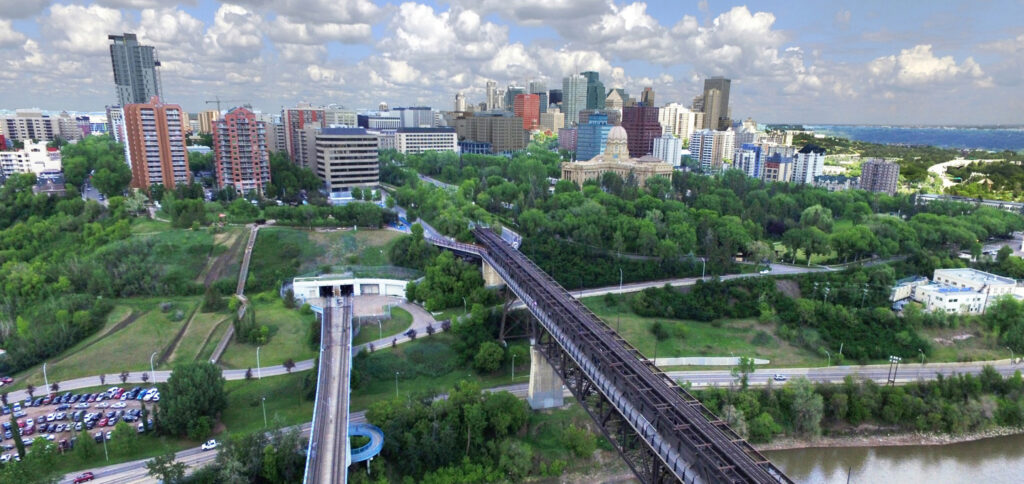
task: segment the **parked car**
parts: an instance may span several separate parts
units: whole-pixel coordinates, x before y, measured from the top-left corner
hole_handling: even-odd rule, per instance
[[[201,449],[204,451],[216,449],[218,445],[217,441],[213,439],[206,441],[203,445],[202,443]]]
[[[13,378],[9,376],[2,376],[4,377],[0,377],[0,383],[6,384],[10,384],[13,383]]]

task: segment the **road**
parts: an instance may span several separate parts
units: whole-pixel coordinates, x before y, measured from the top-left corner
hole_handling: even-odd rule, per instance
[[[409,302],[405,302],[396,306],[405,310],[411,314],[413,318],[413,322],[409,329],[415,330],[417,337],[429,335],[426,329],[429,326],[433,326],[439,333],[441,329],[438,325],[436,319],[427,311],[421,306]],[[359,353],[362,349],[372,345],[376,349],[391,346],[393,339],[396,344],[401,344],[412,340],[404,334],[408,329],[399,334],[387,337],[359,345],[352,348],[355,354]],[[372,326],[366,326],[361,331],[372,331]]]
[[[970,160],[959,158],[946,162],[928,166],[928,172],[936,175],[941,179],[943,188],[947,188],[956,185],[948,176],[946,172],[948,167],[961,167],[976,162],[982,162],[987,163],[1004,160],[995,159],[983,160]]]
[[[310,458],[306,465],[306,482],[312,484],[333,483],[344,484],[347,479],[348,459],[349,391],[349,381],[351,358],[351,298],[332,298],[325,306],[326,325],[321,344],[321,362],[314,415],[313,430],[310,446]]]

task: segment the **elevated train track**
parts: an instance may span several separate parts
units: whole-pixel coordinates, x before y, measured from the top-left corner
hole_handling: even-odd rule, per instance
[[[483,247],[479,255],[495,269],[541,323],[544,331],[534,331],[537,347],[641,481],[646,483],[667,482],[708,483],[788,483],[792,481],[716,416],[619,336],[544,272],[490,229],[476,228],[473,233]]]

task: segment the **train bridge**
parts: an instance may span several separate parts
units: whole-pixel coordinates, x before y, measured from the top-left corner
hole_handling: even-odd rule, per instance
[[[696,483],[790,483],[788,477],[697,400],[618,335],[538,267],[500,236],[488,228],[477,228],[472,232],[480,245],[462,244],[448,240],[432,241],[440,246],[481,257],[485,273],[492,269],[525,305],[539,322],[532,331],[532,359],[530,400],[535,409],[553,401],[560,404],[562,381],[590,415],[639,479],[645,483],[677,482]]]

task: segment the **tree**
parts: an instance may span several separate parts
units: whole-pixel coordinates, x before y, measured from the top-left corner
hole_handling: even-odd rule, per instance
[[[141,377],[144,383],[148,383],[148,382],[150,378],[149,373],[144,372]]]
[[[764,412],[748,423],[748,430],[751,442],[760,443],[770,442],[773,436],[783,430],[775,421],[771,414]]]
[[[245,378],[247,380],[252,380],[253,378],[253,373],[251,367],[246,369]]]
[[[822,395],[816,393],[813,383],[803,377],[799,377],[788,383],[783,391],[791,395],[790,409],[792,417],[793,430],[802,437],[815,437],[821,434],[820,422],[823,416],[824,403]]]
[[[481,344],[473,362],[475,368],[482,373],[493,373],[499,368],[504,358],[504,351],[499,345],[492,341],[488,341]]]
[[[747,428],[747,424],[742,411],[730,404],[724,406],[722,409],[722,418],[727,424],[731,428],[740,436],[746,438],[748,434]]]
[[[740,357],[737,365],[731,369],[731,375],[741,384],[741,389],[745,390],[748,385],[748,378],[749,374],[754,373],[756,369],[755,364],[753,359],[748,357]]]
[[[59,382],[54,381],[50,386],[50,391],[54,393],[55,393],[59,392],[59,388],[60,388]]]
[[[130,375],[130,373],[126,371],[122,371],[119,375],[119,378],[122,384],[125,384]]]
[[[105,385],[105,381],[106,377],[105,374],[100,374],[99,376],[99,380],[101,384],[101,385]]]
[[[804,228],[815,227],[824,232],[830,232],[833,225],[833,219],[831,210],[820,205],[814,205],[807,208],[801,213],[800,222]]]
[[[282,364],[288,373],[292,372],[291,371],[296,365],[293,359],[289,358]]]
[[[23,440],[21,436],[20,428],[18,422],[14,416],[14,411],[10,415],[10,420],[12,436],[19,457],[23,459],[25,456],[25,446]]]
[[[127,423],[122,420],[118,422],[112,432],[110,446],[112,451],[117,455],[128,455],[134,449],[138,442],[138,433]]]
[[[145,466],[148,471],[148,475],[161,481],[167,484],[173,484],[183,479],[185,475],[186,465],[182,462],[176,462],[176,457],[174,452],[170,452],[156,457],[151,460],[146,462]]]
[[[224,309],[226,305],[223,298],[217,289],[215,285],[211,285],[206,288],[204,295],[204,298],[202,306],[202,312],[206,313],[219,311]]]
[[[128,186],[132,177],[131,170],[125,162],[124,163],[123,155],[119,157],[108,157],[100,159],[94,166],[95,171],[92,177],[92,183],[101,193],[109,197],[116,196],[120,196]]]
[[[30,399],[34,398],[34,392],[36,388],[35,386],[29,383],[28,385],[27,383],[25,390],[28,395]]]
[[[160,428],[179,436],[189,435],[195,437],[208,433],[214,417],[228,405],[224,385],[225,381],[219,368],[208,362],[204,362],[190,363],[176,366],[161,392],[159,407]]]

